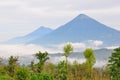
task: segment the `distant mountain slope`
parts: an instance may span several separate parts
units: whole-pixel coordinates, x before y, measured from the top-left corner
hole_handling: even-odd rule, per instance
[[[39,44],[55,44],[59,43],[72,42],[80,42],[90,40],[100,40],[104,42],[104,45],[120,45],[120,31],[118,31],[107,26],[91,18],[84,14],[81,14],[75,18],[71,21],[64,25],[58,28],[50,33],[46,35],[41,38],[42,37],[37,37],[39,38],[34,39],[28,43]]]
[[[26,43],[37,38],[39,38],[53,31],[52,30],[52,29],[42,26],[40,27],[36,30],[27,35],[19,37],[14,38],[9,40],[6,42],[4,43]]]

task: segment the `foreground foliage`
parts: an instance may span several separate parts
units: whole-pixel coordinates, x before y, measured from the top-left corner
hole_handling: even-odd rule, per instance
[[[110,73],[112,80],[120,80],[120,47],[115,49],[114,50],[114,51],[109,59],[109,63],[108,66],[110,70]]]
[[[70,64],[68,59],[67,59],[69,55],[73,50],[73,48],[71,44],[66,44],[64,47],[64,53],[63,55],[65,56],[66,60],[61,61],[57,64],[49,63],[46,61],[49,60],[49,57],[47,52],[39,52],[35,54],[35,56],[38,60],[37,64],[36,62],[35,64],[34,60],[31,60],[31,64],[27,66],[20,66],[18,63],[18,57],[15,57],[11,56],[8,60],[8,64],[6,65],[2,63],[2,59],[0,59],[0,80],[120,80],[120,47],[115,49],[110,58],[109,59],[109,63],[107,67],[103,68],[95,68],[93,67],[96,62],[95,55],[94,57],[94,52],[91,48],[87,48],[84,52],[84,56],[86,60],[84,63],[80,64],[76,61],[75,60],[73,64]]]

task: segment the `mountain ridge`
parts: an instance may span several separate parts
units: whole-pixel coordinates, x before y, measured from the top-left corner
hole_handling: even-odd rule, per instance
[[[91,18],[92,17],[89,17],[84,14],[81,14],[79,15],[72,20],[67,23],[64,25],[59,27],[50,33],[46,35],[41,38],[38,38],[30,42],[30,43],[37,44],[54,44],[58,43],[73,42],[79,42],[87,40],[101,40],[108,44],[114,41],[120,44],[119,42],[120,38],[119,35],[120,37],[120,31],[118,31],[107,26],[101,23],[96,20]],[[105,37],[107,37],[106,39],[108,38],[109,41],[105,40]],[[114,36],[118,36],[118,38],[117,38]],[[109,40],[111,37],[111,41]],[[50,41],[47,40],[52,40]],[[57,40],[56,38],[57,36]],[[39,41],[41,42],[38,42]]]
[[[49,28],[44,26],[40,26],[39,28],[28,34],[24,36],[22,36],[16,37],[5,42],[5,43],[10,44],[18,44],[22,43],[23,44],[27,43],[27,42],[37,38],[38,37],[41,37],[45,35],[46,34],[50,33],[52,30],[53,32],[53,30]],[[39,35],[40,36],[38,36],[38,35]]]
[[[68,42],[77,43],[86,42],[90,40],[94,40],[103,41],[104,47],[107,46],[113,46],[120,45],[120,31],[110,28],[112,27],[107,26],[92,18],[84,14],[81,14],[79,15],[70,21],[54,30],[47,28],[43,26],[39,28],[27,35],[13,39],[9,40],[8,43],[20,43],[29,44],[46,45],[59,44]]]

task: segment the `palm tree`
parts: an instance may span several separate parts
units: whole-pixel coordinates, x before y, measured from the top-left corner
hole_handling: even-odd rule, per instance
[[[64,48],[63,51],[64,49],[64,54],[62,54],[66,57],[66,61],[67,63],[67,59],[70,53],[73,52],[73,48],[71,44],[70,43],[66,43],[68,44],[65,44]]]
[[[41,72],[46,61],[49,59],[48,54],[47,52],[42,53],[42,52],[39,51],[39,52],[35,54],[36,57],[39,61],[37,65],[37,72],[41,73]]]
[[[87,48],[84,52],[84,56],[86,59],[86,60],[85,64],[88,70],[89,74],[88,73],[90,79],[92,77],[92,73],[93,67],[96,62],[96,60],[93,49],[91,48]]]
[[[67,61],[69,60],[67,59],[71,52],[73,52],[73,48],[71,44],[70,43],[66,43],[68,44],[65,44],[64,49],[63,47],[64,52],[63,56],[64,55],[66,59],[66,73],[67,71],[68,65]]]
[[[93,67],[93,66],[96,62],[96,60],[93,49],[92,48],[88,48],[84,51],[84,55],[86,59],[86,63],[88,66],[90,71]]]

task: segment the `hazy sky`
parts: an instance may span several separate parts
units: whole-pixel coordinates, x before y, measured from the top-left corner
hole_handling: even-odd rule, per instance
[[[97,20],[102,23],[107,25],[113,28],[120,30],[120,0],[0,0],[0,41],[3,41],[17,36],[21,36],[31,32],[41,26],[44,26],[52,28],[56,28],[64,24],[72,19],[78,15],[82,13],[83,13]]]

